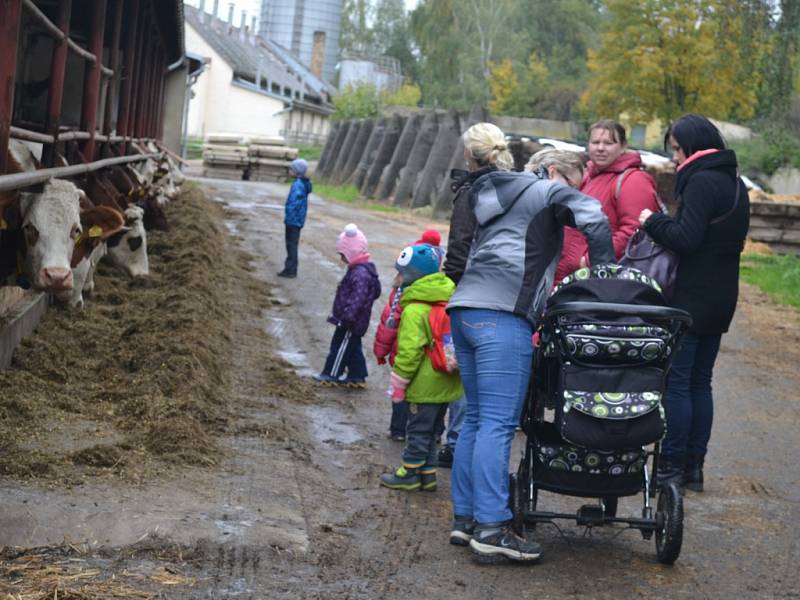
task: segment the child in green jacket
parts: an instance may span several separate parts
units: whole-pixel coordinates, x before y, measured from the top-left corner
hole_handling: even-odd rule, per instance
[[[389,394],[393,402],[408,401],[409,411],[402,465],[393,472],[381,475],[381,485],[392,489],[432,491],[436,489],[437,445],[436,425],[444,416],[448,403],[459,399],[464,393],[458,373],[447,373],[434,369],[426,351],[434,342],[428,317],[434,304],[448,301],[455,290],[455,284],[439,270],[439,259],[435,248],[425,243],[403,249],[395,265],[402,278],[403,292],[400,301],[402,313],[397,336],[398,348],[391,376]]]

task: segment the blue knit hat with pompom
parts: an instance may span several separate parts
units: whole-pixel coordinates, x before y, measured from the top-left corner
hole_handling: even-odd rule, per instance
[[[421,278],[438,272],[440,264],[438,250],[432,246],[427,244],[420,244],[406,247],[400,254],[396,262],[395,267],[401,275],[403,280],[403,285],[406,286]]]

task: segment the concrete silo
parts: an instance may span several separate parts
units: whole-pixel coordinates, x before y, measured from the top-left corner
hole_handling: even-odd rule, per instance
[[[320,75],[327,81],[332,81],[339,56],[339,39],[343,0],[262,0],[259,28],[260,35],[277,43],[291,51],[316,74]]]

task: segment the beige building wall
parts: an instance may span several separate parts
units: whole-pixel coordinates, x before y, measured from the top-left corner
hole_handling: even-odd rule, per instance
[[[233,84],[233,70],[213,48],[187,23],[186,28],[186,51],[211,59],[193,87],[194,97],[190,100],[187,131],[190,137],[204,137],[211,133],[230,133],[246,135],[276,135],[283,127],[283,114],[274,115],[284,108],[283,102],[263,94]]]

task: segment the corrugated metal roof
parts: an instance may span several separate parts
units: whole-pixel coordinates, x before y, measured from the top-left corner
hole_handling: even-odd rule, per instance
[[[300,69],[298,64],[292,64],[272,48],[266,41],[250,32],[247,36],[239,29],[209,14],[201,14],[196,8],[186,5],[184,9],[186,20],[198,33],[232,68],[236,77],[255,81],[258,72],[262,78],[267,79],[271,88],[273,83],[280,86],[282,94],[284,87],[292,90],[292,98],[298,90],[302,95],[320,100],[327,106],[329,93],[325,83],[307,72]],[[292,99],[285,96],[287,103]]]

